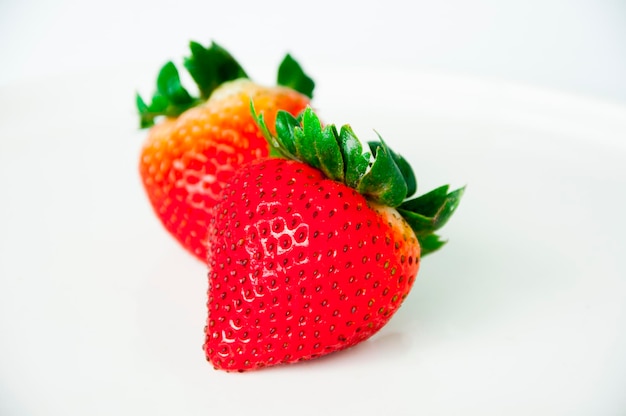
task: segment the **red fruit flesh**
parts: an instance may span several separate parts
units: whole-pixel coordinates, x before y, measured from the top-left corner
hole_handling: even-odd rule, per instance
[[[411,289],[418,270],[420,257],[419,245],[411,229],[393,209],[374,206],[354,190],[327,178],[319,171],[298,162],[274,159],[251,162],[233,176],[215,210],[215,216],[209,227],[209,311],[204,349],[207,357],[217,369],[242,371],[272,365],[310,359],[352,346],[370,337],[389,321]]]

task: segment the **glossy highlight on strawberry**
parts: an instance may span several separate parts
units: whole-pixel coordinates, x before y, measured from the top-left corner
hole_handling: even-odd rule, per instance
[[[191,253],[201,261],[206,262],[206,232],[213,208],[224,186],[240,165],[268,155],[268,145],[250,113],[249,106],[251,101],[270,120],[274,120],[279,109],[297,115],[310,103],[314,84],[290,55],[286,55],[279,68],[276,86],[266,87],[251,81],[236,60],[215,42],[206,48],[195,42],[190,43],[191,56],[185,60],[185,66],[197,85],[200,96],[194,97],[183,87],[176,67],[171,61],[164,65],[157,79],[157,88],[149,105],[137,94],[137,105],[141,127],[150,128],[140,156],[139,170],[147,196],[157,216],[165,228]]]
[[[277,157],[257,160],[242,166],[233,176],[224,190],[209,226],[209,270],[208,313],[204,348],[207,358],[217,370],[242,371],[311,359],[350,347],[369,338],[382,328],[396,312],[411,290],[423,255],[436,250],[444,243],[433,233],[448,220],[458,205],[463,189],[447,193],[447,186],[407,201],[416,190],[416,182],[409,165],[381,140],[364,149],[348,125],[338,130],[334,125],[322,126],[315,114],[308,108],[299,119],[280,111],[276,119],[276,134],[272,133],[261,114],[255,117]]]

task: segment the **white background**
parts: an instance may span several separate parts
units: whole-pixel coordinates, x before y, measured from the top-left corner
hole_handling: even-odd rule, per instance
[[[37,76],[78,71],[86,68],[119,67],[129,64],[179,59],[189,38],[206,43],[212,39],[231,50],[244,64],[258,63],[261,56],[277,61],[287,49],[311,69],[321,62],[362,67],[402,67],[504,80],[562,90],[589,96],[626,102],[626,3],[622,0],[539,0],[517,1],[487,0],[408,1],[400,0],[372,1],[317,0],[303,3],[277,0],[256,1],[116,0],[94,2],[73,0],[3,0],[0,4],[0,85]]]
[[[357,414],[622,416],[626,408],[626,269],[622,254],[626,251],[626,169],[626,3],[622,1],[318,1],[196,2],[184,1],[0,1],[0,415],[198,415],[215,414],[334,415]],[[359,347],[308,363],[241,375],[213,371],[200,350],[205,313],[206,270],[179,247],[160,227],[144,196],[135,166],[145,132],[138,131],[133,106],[134,89],[150,94],[158,67],[167,59],[181,60],[189,40],[217,41],[234,54],[254,78],[271,84],[276,65],[287,50],[293,53],[317,81],[315,104],[331,122],[352,122],[358,134],[376,129],[415,165],[422,192],[442,183],[469,186],[458,212],[442,232],[451,242],[442,252],[424,260],[415,288],[387,327]]]

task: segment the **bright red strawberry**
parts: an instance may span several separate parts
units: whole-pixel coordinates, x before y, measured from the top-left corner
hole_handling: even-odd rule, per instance
[[[443,244],[433,232],[446,222],[458,205],[463,189],[448,193],[448,187],[444,186],[414,199],[405,200],[416,191],[416,182],[410,167],[402,157],[392,152],[382,141],[370,144],[370,151],[365,151],[348,125],[337,131],[334,125],[322,127],[316,115],[308,108],[299,120],[282,111],[277,116],[276,137],[269,132],[262,117],[257,120],[276,152],[285,157],[257,160],[241,167],[225,188],[210,225],[208,316],[204,348],[207,358],[217,370],[242,371],[310,359],[350,347],[370,337],[383,327],[398,309],[411,289],[419,268],[421,256],[437,249]]]
[[[140,114],[142,127],[151,127],[140,157],[139,169],[146,192],[158,217],[167,230],[188,250],[201,260],[206,261],[206,232],[212,209],[218,199],[224,185],[239,165],[268,155],[268,145],[250,114],[250,100],[270,120],[274,120],[277,111],[281,109],[295,115],[299,113],[309,104],[314,84],[288,54],[279,68],[278,86],[272,87],[261,86],[247,79],[247,75],[230,54],[216,44],[212,44],[208,49],[192,41],[191,56],[184,64],[199,87],[200,97],[193,97],[182,87],[177,68],[170,61],[162,68],[157,80],[157,90],[149,106],[137,95],[137,106]]]

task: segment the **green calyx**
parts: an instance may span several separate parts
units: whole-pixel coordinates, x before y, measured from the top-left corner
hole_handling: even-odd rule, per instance
[[[169,61],[161,68],[157,77],[155,92],[150,103],[146,102],[140,95],[136,93],[136,105],[140,120],[140,127],[145,128],[154,125],[157,117],[177,117],[188,109],[202,103],[208,99],[214,90],[226,82],[241,78],[249,78],[246,72],[230,53],[213,41],[207,48],[192,40],[189,45],[191,54],[185,58],[183,64],[196,85],[198,92],[198,96],[193,96],[182,84],[179,72],[175,64]],[[311,98],[312,98],[315,83],[303,70],[290,54],[286,54],[279,67],[277,77],[277,84],[291,88]]]
[[[272,134],[264,121],[263,114],[257,114],[251,102],[251,109],[254,119],[270,145],[270,155],[300,161],[322,171],[328,178],[344,184],[356,190],[370,200],[397,209],[414,231],[421,245],[422,255],[428,254],[439,249],[445,244],[435,232],[445,225],[456,209],[464,192],[464,187],[450,192],[447,184],[420,196],[412,198],[417,191],[417,182],[410,164],[400,155],[390,149],[379,134],[378,141],[369,142],[365,148],[348,124],[338,129],[334,124],[323,125],[312,109],[308,106],[297,118],[284,111],[277,112],[275,128],[276,135]]]

